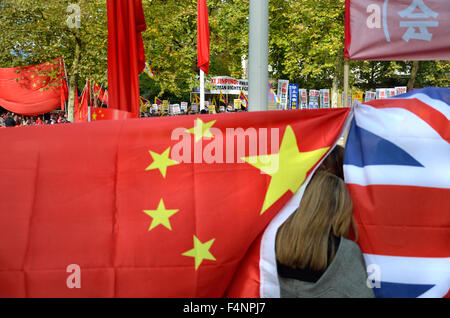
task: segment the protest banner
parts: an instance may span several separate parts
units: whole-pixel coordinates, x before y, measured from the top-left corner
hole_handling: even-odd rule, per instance
[[[241,91],[248,96],[248,80],[244,79],[235,79],[231,77],[227,76],[218,76],[210,79],[208,82],[210,89],[210,93],[214,94],[218,94],[222,93],[226,95],[239,95]]]
[[[319,107],[319,103],[320,91],[316,90],[309,90],[309,109],[318,109]]]
[[[287,109],[288,101],[288,92],[289,80],[278,80],[278,90],[277,95],[280,101],[280,108],[283,109]]]
[[[305,89],[299,89],[300,99],[300,108],[303,109],[308,109],[308,97],[307,90]]]
[[[321,108],[330,108],[330,90],[328,89],[321,89],[320,92],[320,102]]]
[[[299,88],[298,84],[289,84],[289,109],[298,109],[299,107]]]
[[[405,0],[399,1],[377,0],[346,0],[345,57],[350,59],[363,60],[450,60],[450,9],[450,0]]]

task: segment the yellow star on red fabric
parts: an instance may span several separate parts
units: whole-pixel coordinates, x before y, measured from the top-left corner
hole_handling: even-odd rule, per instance
[[[158,169],[160,170],[160,172],[165,179],[166,175],[168,166],[169,167],[175,165],[179,165],[180,163],[169,158],[170,152],[171,146],[167,149],[161,154],[156,153],[152,151],[148,151],[153,159],[153,163],[144,170],[148,171]]]
[[[199,267],[205,259],[214,261],[216,260],[214,256],[209,251],[211,247],[215,240],[216,239],[213,239],[205,243],[202,243],[194,234],[194,248],[182,254],[184,256],[193,257],[195,260],[195,270],[198,270]]]
[[[210,129],[216,122],[215,120],[207,123],[205,123],[199,118],[197,118],[195,122],[195,127],[192,128],[186,131],[194,135],[195,139],[195,142],[197,142],[203,138],[214,138],[214,136],[211,132]]]
[[[285,133],[278,154],[265,155],[242,158],[242,160],[259,169],[264,173],[272,177],[266,193],[261,213],[262,214],[266,211],[285,194],[289,191],[295,194],[305,180],[307,173],[322,157],[330,149],[329,147],[321,148],[308,152],[300,152],[298,146],[295,134],[291,126],[287,125]]]
[[[143,210],[145,211],[142,211],[154,219],[153,220],[150,226],[149,231],[153,230],[156,226],[162,225],[167,228],[167,229],[172,230],[171,224],[169,219],[175,214],[180,211],[177,209],[166,209],[163,199],[161,199],[159,203],[158,208],[155,210]]]

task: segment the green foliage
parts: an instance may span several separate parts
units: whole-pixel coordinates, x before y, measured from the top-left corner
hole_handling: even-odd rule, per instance
[[[82,87],[89,75],[97,82],[107,84],[107,25],[106,0],[84,0],[74,1],[54,0],[50,1],[44,0],[5,0],[0,2],[0,10],[1,14],[0,27],[0,67],[13,67],[43,63],[58,57],[62,56],[65,62],[68,75],[72,75],[72,66],[75,56],[77,38],[81,46],[81,53],[79,66],[75,71],[79,78],[78,86]],[[75,3],[79,5],[81,10],[81,29],[69,28],[67,21],[70,13],[66,12],[69,3]]]
[[[141,83],[141,89],[145,96],[156,87],[159,88],[158,96],[166,96],[170,92],[175,100],[185,96],[189,97],[189,92],[194,87],[199,87],[198,78],[199,70],[196,65],[197,61],[197,0],[153,0],[144,2],[147,25],[147,30],[142,34],[146,45],[146,57],[152,62],[152,66],[159,72],[153,79],[154,83]],[[242,78],[241,58],[248,50],[248,0],[208,0],[210,32],[210,69],[209,76],[224,75]]]
[[[107,85],[107,23],[106,0],[0,0],[0,67],[10,67],[42,63],[60,56],[64,58],[68,75],[77,75],[78,88],[82,87],[89,75],[100,84]],[[342,89],[344,34],[344,0],[269,0],[269,63],[272,67],[271,77],[275,79],[287,79],[305,88],[322,88],[331,87],[333,82]],[[158,72],[152,80],[144,74],[140,76],[142,96],[152,99],[156,96],[173,100],[187,100],[191,89],[198,86],[198,70],[196,66],[197,18],[197,0],[143,0],[147,24],[147,29],[143,34],[147,58]],[[225,75],[243,79],[242,58],[248,56],[248,20],[249,0],[208,0],[211,41],[210,54],[210,76]],[[363,90],[379,87],[405,86],[408,81],[412,62],[395,62],[351,61],[350,85]],[[434,86],[450,86],[450,61],[428,61],[420,63],[415,87]],[[66,21],[70,13],[65,12],[69,3],[77,3],[81,9],[81,29],[68,28]],[[79,64],[75,63],[79,54]]]

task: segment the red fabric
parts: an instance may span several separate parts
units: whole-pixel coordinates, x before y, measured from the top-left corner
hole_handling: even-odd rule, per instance
[[[416,251],[421,251],[421,257],[448,257],[449,253],[450,239],[448,231],[443,229],[450,227],[450,214],[442,215],[443,210],[450,211],[450,198],[448,189],[430,188],[413,186],[379,185],[362,186],[354,184],[348,184],[351,196],[359,199],[354,201],[354,207],[355,219],[358,225],[359,239],[358,243],[363,251],[368,254],[414,257],[418,256]],[[395,213],[380,213],[380,211],[395,211]],[[425,235],[427,240],[422,239]]]
[[[104,108],[92,107],[91,110],[91,121],[110,120],[121,120],[125,119],[138,118],[136,114],[128,112],[117,110],[116,109]]]
[[[214,144],[224,148],[230,143],[228,129],[268,128],[267,153],[271,153],[271,128],[279,128],[278,143],[283,139],[289,124],[297,141],[297,151],[306,152],[333,145],[339,136],[350,109],[330,109],[326,110],[301,110],[192,116],[183,116],[33,127],[0,130],[0,166],[2,170],[0,181],[0,297],[224,297],[228,290],[257,291],[258,273],[246,279],[234,282],[241,265],[258,263],[258,252],[250,253],[268,224],[293,194],[289,191],[262,215],[261,210],[271,177],[248,163],[238,163],[237,141],[232,145],[234,163],[182,163],[168,167],[165,176],[158,170],[146,170],[155,162],[150,152],[162,154],[168,149],[172,160],[179,141],[184,142],[189,159],[200,151],[206,153]],[[162,198],[166,208],[180,210],[170,218],[171,230],[160,224],[149,232],[153,220],[144,210],[156,210]],[[194,235],[203,243],[215,239],[209,250],[216,260],[204,259],[196,271],[194,258],[182,255],[194,247]],[[192,134],[185,131],[194,127],[197,118],[212,125],[213,139],[204,138],[196,143]],[[81,289],[71,289],[65,284],[70,274],[66,268],[74,263],[81,268]],[[244,156],[250,155],[246,146]],[[239,135],[245,139],[243,130]]]
[[[348,59],[349,57],[348,47],[350,46],[351,40],[351,34],[350,27],[351,29],[350,22],[350,0],[345,0],[345,42],[344,53],[344,57]]]
[[[64,108],[64,104],[67,100],[67,83],[64,75],[63,60],[59,58],[52,61],[37,65],[23,67],[9,68],[0,68],[0,106],[12,112],[17,114],[34,116],[47,113],[60,107]],[[52,79],[50,77],[55,77],[56,72],[56,78]]]
[[[208,74],[209,70],[210,49],[209,26],[208,15],[207,0],[198,0],[197,5],[198,16],[197,25],[197,51],[198,67],[206,73],[204,74]]]
[[[97,100],[104,104],[107,104],[107,98],[108,100],[107,93],[99,84],[95,84],[94,87],[94,93],[97,98]]]
[[[68,100],[68,93],[69,91],[67,78],[66,74],[65,67],[64,63],[62,59],[60,59],[61,79],[63,79],[62,84],[63,85],[60,85],[61,105],[61,110],[64,111],[65,111],[65,104]]]
[[[107,0],[108,24],[108,69],[109,107],[111,108],[139,114],[140,107],[139,98],[139,80],[138,75],[142,72],[145,67],[145,55],[143,42],[141,33],[146,29],[145,19],[141,0]]]
[[[90,86],[89,82],[87,82],[83,91],[80,98],[81,98],[81,102],[78,101],[78,97],[76,97],[75,104],[75,122],[87,122],[88,120],[88,109],[90,106],[91,97]],[[78,108],[77,106],[78,103]]]
[[[80,104],[79,100],[78,93],[77,85],[75,83],[75,88],[74,105],[74,118],[75,122],[77,121],[77,117],[79,117],[80,108]]]
[[[450,1],[434,0],[418,1],[352,0],[346,0],[346,24],[345,57],[356,60],[450,60],[450,55],[450,5]]]
[[[108,105],[109,105],[109,103],[108,90],[105,90],[102,101],[103,104]]]

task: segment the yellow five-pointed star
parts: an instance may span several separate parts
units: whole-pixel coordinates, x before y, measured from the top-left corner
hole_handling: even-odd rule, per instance
[[[207,123],[205,123],[200,119],[198,117],[195,123],[195,127],[191,129],[187,130],[187,131],[195,136],[195,142],[197,142],[203,138],[214,138],[214,135],[211,133],[210,128],[214,125],[216,121],[215,120]]]
[[[178,212],[179,212],[179,210],[171,209],[173,210],[166,209],[163,199],[161,199],[159,204],[157,210],[143,210],[145,211],[142,211],[154,219],[153,220],[150,226],[149,231],[153,230],[153,229],[159,225],[164,225],[167,229],[172,230],[169,218]]]
[[[97,118],[97,114],[95,113],[92,114],[92,119],[95,121]]]
[[[169,146],[169,148],[165,150],[162,154],[160,154],[150,151],[149,152],[153,159],[153,163],[145,169],[147,171],[152,170],[159,169],[163,177],[165,178],[166,176],[167,169],[169,166],[178,165],[179,163],[169,158],[171,148]]]
[[[209,252],[209,250],[214,242],[215,238],[205,243],[202,243],[194,234],[194,248],[182,254],[183,256],[194,257],[195,261],[195,270],[197,270],[199,266],[200,266],[204,259],[211,260],[215,261],[216,260],[214,256]]]
[[[288,191],[291,191],[294,195],[306,179],[306,174],[329,149],[329,147],[318,149],[308,152],[299,152],[296,137],[291,126],[288,124],[278,154],[265,155],[253,157],[241,158],[243,160],[271,176],[271,180],[267,190],[261,213],[262,214],[266,211]]]

